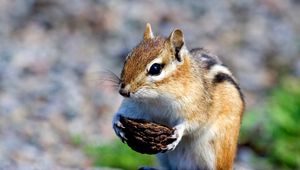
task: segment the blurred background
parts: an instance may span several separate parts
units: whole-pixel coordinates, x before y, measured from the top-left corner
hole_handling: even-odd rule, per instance
[[[120,103],[121,97],[111,85],[101,82],[107,75],[102,71],[109,70],[119,75],[126,54],[142,39],[146,22],[150,22],[155,33],[166,37],[175,28],[183,28],[188,49],[203,47],[216,54],[231,68],[239,81],[247,102],[240,138],[239,150],[236,162],[238,169],[300,169],[300,16],[300,0],[231,0],[227,1],[209,0],[196,1],[190,0],[159,1],[117,0],[110,1],[102,0],[0,0],[0,169],[111,169],[115,168],[132,170],[142,165],[157,166],[154,157],[135,153],[117,139],[111,127],[112,117]]]

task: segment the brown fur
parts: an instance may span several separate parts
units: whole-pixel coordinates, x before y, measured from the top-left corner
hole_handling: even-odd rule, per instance
[[[130,55],[126,61],[125,62],[121,77],[124,83],[127,84],[131,83],[139,74],[145,72],[145,68],[147,64],[158,56],[163,48],[165,43],[165,39],[161,37],[156,37],[153,39],[145,39],[136,47],[135,47],[129,55]]]
[[[244,109],[242,100],[241,99],[236,88],[228,82],[222,82],[224,83],[217,84],[214,90],[212,110],[212,113],[216,114],[216,124],[218,124],[219,130],[218,137],[213,141],[216,157],[217,155],[216,169],[223,170],[232,169],[234,161],[236,150],[238,137],[240,126],[241,116]]]

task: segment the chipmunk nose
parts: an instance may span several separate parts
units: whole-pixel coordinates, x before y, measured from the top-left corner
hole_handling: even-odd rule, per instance
[[[119,92],[122,96],[126,97],[130,97],[130,92],[127,90],[125,90],[125,85],[126,84],[122,83],[121,82]]]
[[[121,88],[119,91],[120,94],[125,97],[130,97],[130,92],[127,91]]]

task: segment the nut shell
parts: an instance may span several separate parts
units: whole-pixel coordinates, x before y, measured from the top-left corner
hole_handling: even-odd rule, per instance
[[[167,151],[167,145],[170,144],[176,140],[173,135],[175,130],[172,128],[156,123],[140,119],[134,119],[122,117],[120,117],[120,122],[121,122],[123,126],[122,130],[124,133],[126,138],[126,142],[129,147],[138,152],[146,154],[156,154],[158,153]]]

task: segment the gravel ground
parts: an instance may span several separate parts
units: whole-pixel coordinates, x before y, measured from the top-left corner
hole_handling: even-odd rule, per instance
[[[200,3],[192,0],[178,1],[132,1],[76,0],[71,2],[66,0],[0,0],[0,169],[88,169],[92,166],[91,161],[73,141],[75,136],[81,136],[87,144],[100,144],[115,138],[111,128],[111,118],[114,111],[119,104],[121,99],[114,88],[102,81],[109,77],[105,69],[116,73],[120,72],[122,61],[130,49],[135,46],[142,37],[143,30],[146,22],[150,22],[155,33],[167,36],[175,26],[184,30],[187,44],[189,48],[202,46],[219,55],[224,62],[231,67],[244,90],[249,109],[264,100],[264,91],[274,86],[283,72],[300,77],[300,19],[300,3],[295,0],[282,1],[278,0],[235,0],[229,1],[205,0]]]

